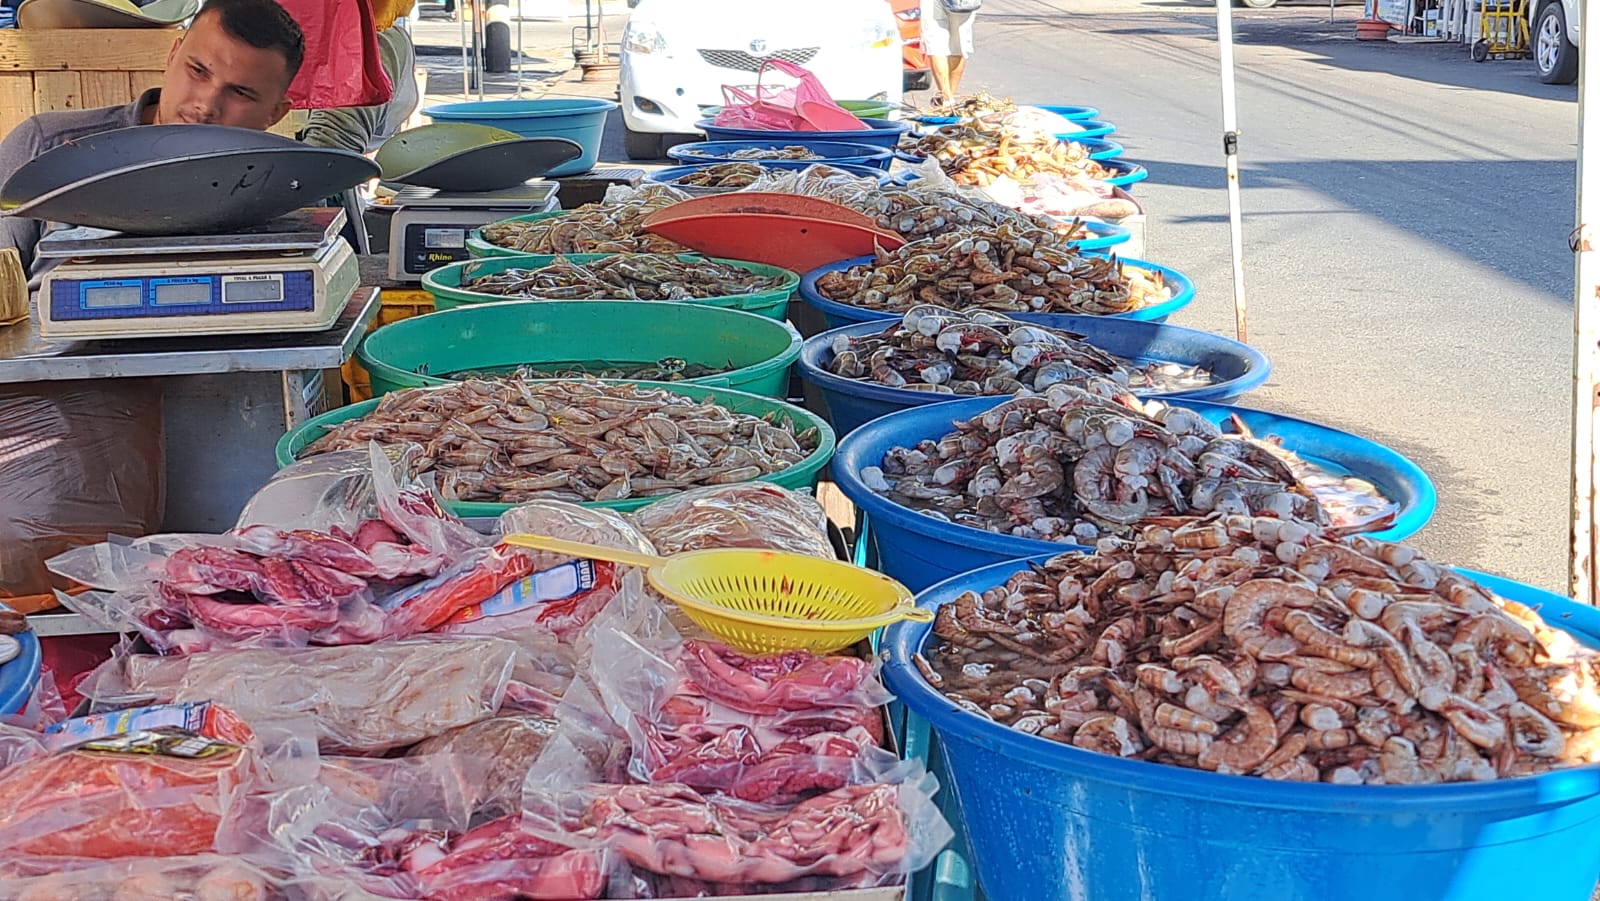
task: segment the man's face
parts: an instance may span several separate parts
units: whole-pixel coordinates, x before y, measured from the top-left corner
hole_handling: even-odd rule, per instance
[[[285,57],[275,49],[259,49],[234,37],[224,29],[219,15],[201,13],[174,47],[164,75],[155,124],[208,124],[267,130],[288,113],[291,104],[285,97],[289,82]]]

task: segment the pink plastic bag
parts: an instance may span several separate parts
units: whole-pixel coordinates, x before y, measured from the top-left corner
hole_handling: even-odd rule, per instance
[[[848,111],[836,104],[815,74],[800,66],[777,58],[767,58],[758,69],[756,89],[754,95],[738,87],[727,85],[722,86],[725,103],[713,123],[723,127],[779,131],[818,131],[865,130],[869,127]],[[793,87],[771,87],[761,83],[769,66],[800,81]]]

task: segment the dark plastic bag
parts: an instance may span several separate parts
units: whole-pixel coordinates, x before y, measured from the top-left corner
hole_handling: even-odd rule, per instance
[[[77,381],[0,388],[0,598],[47,594],[55,587],[66,588],[68,583],[49,574],[44,561],[71,548],[105,541],[108,535],[140,536],[158,531],[164,514],[165,472],[160,385],[142,380],[109,380],[96,383]]]

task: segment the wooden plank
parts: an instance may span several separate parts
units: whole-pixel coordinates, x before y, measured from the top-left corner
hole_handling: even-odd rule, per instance
[[[126,72],[97,72],[84,72],[79,75],[81,82],[83,107],[87,109],[111,106],[126,105],[132,98],[129,80]]]
[[[164,76],[164,70],[154,70],[152,71],[135,71],[126,73],[130,99],[139,97],[148,89],[160,87]]]
[[[52,110],[83,109],[81,78],[78,72],[42,71],[34,75],[34,113]]]
[[[0,71],[29,71],[68,70],[127,71],[164,69],[172,47],[182,32],[172,29],[73,29],[28,31],[13,29],[0,30]]]
[[[0,136],[7,134],[33,114],[34,93],[33,76],[27,73],[0,73]]]

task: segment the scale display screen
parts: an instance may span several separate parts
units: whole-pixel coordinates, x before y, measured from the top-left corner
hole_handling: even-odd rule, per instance
[[[424,233],[424,246],[428,249],[463,249],[465,245],[467,230],[462,228],[425,228]]]
[[[157,306],[178,305],[204,305],[210,303],[212,296],[212,286],[209,280],[202,281],[180,281],[156,282],[153,286],[153,301]]]
[[[82,304],[85,309],[109,309],[141,306],[143,297],[143,285],[138,282],[126,282],[83,287]]]
[[[224,278],[222,286],[222,301],[227,304],[244,303],[266,303],[280,301],[284,295],[282,277],[232,277]]]

